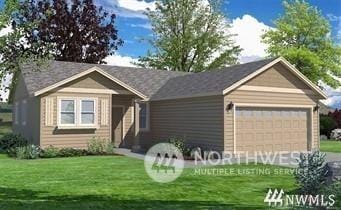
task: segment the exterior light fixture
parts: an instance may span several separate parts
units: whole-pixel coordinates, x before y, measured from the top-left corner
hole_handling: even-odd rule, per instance
[[[228,111],[232,110],[234,106],[233,102],[230,102],[226,107],[226,111]]]

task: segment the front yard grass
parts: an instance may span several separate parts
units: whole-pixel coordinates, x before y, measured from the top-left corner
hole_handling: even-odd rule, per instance
[[[22,160],[10,159],[4,155],[0,155],[0,209],[121,209],[130,209],[134,208],[143,209],[203,209],[212,208],[253,209],[268,208],[263,201],[269,188],[283,189],[287,192],[294,190],[296,186],[293,176],[289,174],[275,175],[274,173],[261,175],[235,175],[196,175],[193,169],[187,168],[176,181],[165,184],[156,183],[149,178],[144,169],[143,161],[121,156],[94,156],[70,158],[43,159],[33,160]],[[275,166],[261,165],[233,165],[231,166],[223,166],[224,169],[242,170],[269,169],[273,171],[285,168]]]
[[[341,141],[329,140],[321,140],[320,143],[320,150],[323,152],[330,152],[341,153]]]

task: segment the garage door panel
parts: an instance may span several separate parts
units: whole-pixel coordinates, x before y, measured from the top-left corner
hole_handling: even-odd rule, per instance
[[[308,111],[303,109],[273,108],[236,108],[236,147],[237,151],[250,152],[258,152],[263,151],[263,152],[286,151],[298,151],[307,150],[308,134]]]
[[[263,120],[258,119],[257,121],[256,119],[256,127],[254,128],[259,129],[264,129],[264,124]]]

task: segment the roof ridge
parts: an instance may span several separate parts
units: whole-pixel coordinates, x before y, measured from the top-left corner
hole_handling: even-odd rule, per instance
[[[70,61],[63,61],[51,60],[54,62],[70,63],[77,64],[83,64],[97,66],[114,67],[130,69],[141,70],[149,70],[161,72],[172,72],[180,74],[177,76],[176,77],[180,76],[191,75],[207,73],[211,73],[221,71],[227,70],[229,69],[237,66],[250,65],[258,62],[271,61],[276,59],[280,57],[278,56],[276,57],[266,58],[258,60],[240,64],[234,64],[230,66],[223,67],[216,69],[208,71],[197,72],[193,72],[173,71],[157,69],[147,68],[140,67],[122,66],[107,64],[99,64],[89,63],[85,63]],[[182,74],[184,75],[179,75]]]

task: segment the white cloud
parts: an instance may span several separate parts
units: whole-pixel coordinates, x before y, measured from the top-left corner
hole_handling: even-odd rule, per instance
[[[104,60],[109,65],[122,66],[131,67],[135,67],[137,66],[133,64],[133,62],[137,62],[137,60],[138,59],[127,56],[122,56],[117,54],[115,55],[111,55],[106,57]]]
[[[11,81],[12,77],[12,76],[8,74],[9,75],[5,75],[5,76],[2,80],[0,84],[0,99],[7,102],[9,94],[9,90],[5,89],[5,87],[8,87]],[[7,35],[7,34],[12,32],[13,30],[10,24],[4,28],[0,30],[0,37],[3,36]]]
[[[5,76],[2,80],[0,86],[0,97],[1,101],[7,101],[8,99],[9,94],[9,90],[4,88],[7,87],[8,87],[12,79],[12,75],[9,74]]]
[[[147,17],[144,13],[147,9],[148,8],[151,10],[155,10],[155,3],[154,1],[150,2],[146,2],[145,0],[96,0],[96,4],[102,6],[106,9],[112,10],[117,16],[128,18],[134,18],[147,19]]]
[[[150,23],[147,23],[143,24],[130,24],[131,27],[138,27],[150,30],[152,29],[152,27]]]
[[[13,30],[11,26],[12,25],[9,25],[4,28],[0,30],[0,37],[1,37],[8,34],[9,33],[13,32]]]
[[[143,0],[117,0],[118,5],[119,7],[127,9],[133,11],[146,11],[148,7],[151,10],[155,10],[155,2],[146,2]]]
[[[341,42],[341,16],[337,16],[332,14],[328,14],[327,16],[330,21],[333,22],[337,22],[337,27],[335,28],[336,30],[336,36],[335,34],[336,39],[340,44]]]
[[[324,100],[322,100],[323,103],[333,108],[341,109],[341,87],[336,89],[333,88],[324,83],[325,82],[319,81],[319,85],[323,88],[323,90],[326,94],[328,97],[328,99]],[[340,82],[341,82],[341,78],[335,76],[331,74],[329,75],[332,76],[332,77]]]
[[[266,56],[267,45],[261,42],[261,35],[266,31],[272,28],[259,21],[251,15],[245,14],[241,18],[237,18],[232,20],[231,28],[230,29],[231,33],[236,34],[235,39],[236,43],[243,49],[241,53],[241,57],[240,62],[246,62],[259,59]]]
[[[324,92],[325,92],[328,97],[328,99],[324,100],[322,100],[323,103],[333,108],[337,108],[340,109],[341,107],[341,88],[334,89],[324,83],[320,81],[319,83],[321,87],[322,87]],[[339,80],[340,80],[340,78],[336,78]]]

